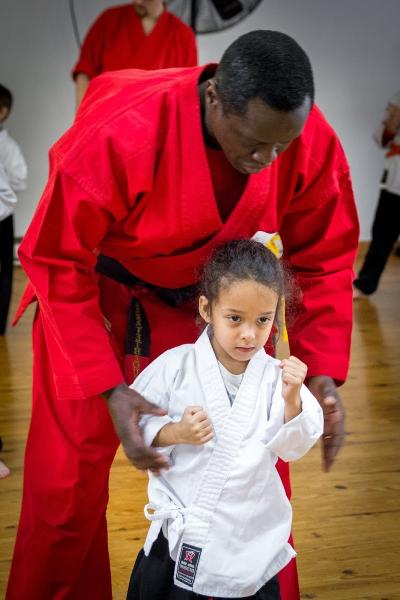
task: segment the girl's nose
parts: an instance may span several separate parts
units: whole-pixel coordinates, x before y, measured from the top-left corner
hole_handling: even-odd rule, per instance
[[[253,328],[249,327],[242,329],[241,335],[242,339],[246,341],[251,341],[255,339],[255,333]]]

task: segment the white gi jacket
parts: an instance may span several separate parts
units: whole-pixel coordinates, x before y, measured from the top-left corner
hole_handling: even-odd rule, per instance
[[[9,184],[8,178],[5,172],[4,168],[0,162],[0,222],[7,218],[13,213],[17,199],[16,195]]]
[[[382,188],[393,194],[400,195],[400,154],[396,154],[385,158],[384,168],[385,178],[381,185]],[[374,133],[374,139],[378,146],[386,150],[390,150],[391,146],[394,145],[400,146],[400,132],[397,132],[391,142],[385,146],[383,146],[382,140],[384,129],[384,124],[381,123]],[[400,92],[397,92],[389,101],[389,103],[400,107]],[[386,110],[384,117],[385,120],[388,111]]]
[[[4,128],[0,128],[0,221],[5,219],[14,212],[17,196],[12,192],[17,192],[26,189],[27,167],[19,146]]]
[[[141,373],[132,386],[147,399],[169,411],[166,417],[145,416],[141,422],[146,444],[150,445],[158,431],[168,422],[180,420],[187,405],[203,406],[214,427],[214,438],[204,446],[180,445],[161,449],[170,454],[171,468],[158,477],[149,472],[149,503],[145,509],[146,516],[152,521],[144,547],[147,555],[162,528],[168,540],[171,558],[176,561],[174,585],[202,594],[234,598],[252,595],[288,563],[296,554],[288,540],[291,528],[292,510],[275,466],[278,456],[287,461],[301,458],[315,443],[323,432],[323,416],[319,403],[304,385],[301,390],[302,413],[284,425],[284,403],[281,393],[281,372],[278,361],[261,350],[250,360],[232,407],[206,329],[196,343],[180,346],[166,352],[154,361]]]

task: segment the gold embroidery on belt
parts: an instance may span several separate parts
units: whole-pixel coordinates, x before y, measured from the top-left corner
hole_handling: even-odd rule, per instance
[[[139,355],[141,355],[142,345],[142,332],[143,328],[139,302],[135,304],[135,338],[133,355],[133,373],[135,378],[139,374],[140,368],[140,364]]]

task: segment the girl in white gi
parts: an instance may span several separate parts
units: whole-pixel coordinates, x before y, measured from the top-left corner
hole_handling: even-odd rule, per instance
[[[323,415],[318,402],[303,384],[307,371],[307,366],[294,356],[280,361],[266,354],[264,348],[277,317],[285,289],[284,271],[276,257],[259,242],[238,239],[218,248],[205,267],[199,306],[200,315],[208,325],[195,344],[187,344],[167,351],[142,372],[133,385],[138,392],[167,411],[167,416],[144,416],[142,423],[146,442],[164,450],[170,457],[170,469],[159,474],[149,473],[149,502],[144,510],[151,524],[144,547],[135,563],[127,596],[129,600],[188,600],[194,598],[256,598],[260,600],[276,600],[280,598],[277,574],[296,554],[288,540],[291,528],[292,510],[275,466],[278,456],[286,461],[298,459],[313,446],[323,432]]]

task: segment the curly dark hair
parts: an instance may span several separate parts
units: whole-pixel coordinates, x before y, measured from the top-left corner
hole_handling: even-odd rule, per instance
[[[275,325],[280,332],[282,324],[279,320],[283,299],[292,306],[296,289],[293,278],[287,266],[262,244],[256,241],[247,239],[239,239],[217,246],[204,266],[200,279],[200,294],[207,298],[210,308],[218,299],[221,288],[227,288],[234,282],[248,280],[252,280],[271,289],[277,294],[278,302],[275,319]]]

